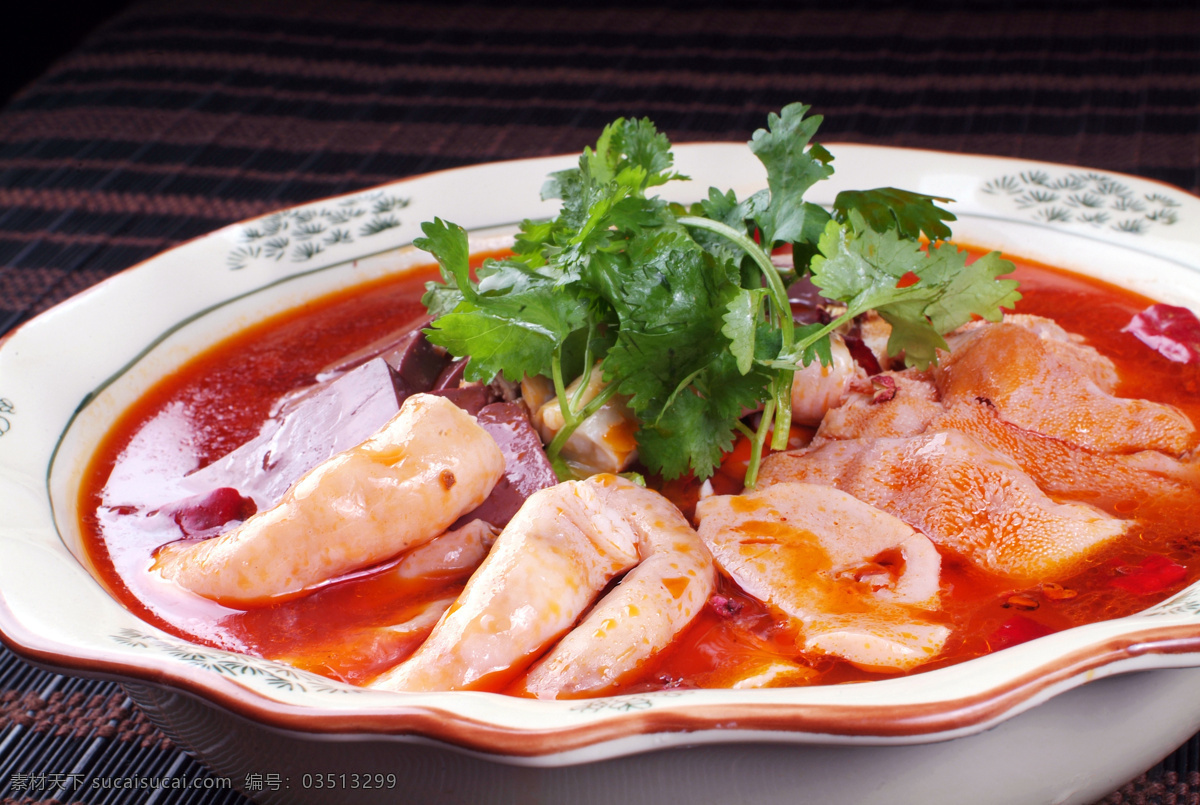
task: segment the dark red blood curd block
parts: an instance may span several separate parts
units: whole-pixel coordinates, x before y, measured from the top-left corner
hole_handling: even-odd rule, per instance
[[[439,379],[447,370],[450,361],[449,356],[431,345],[421,331],[414,331],[395,347],[381,355],[392,370],[392,377],[398,403],[402,404],[407,397],[416,393],[426,392],[436,387]]]
[[[466,366],[468,362],[468,358],[460,358],[452,361],[444,368],[431,385],[432,390],[439,390],[457,388],[463,384]]]
[[[1147,595],[1161,593],[1183,582],[1187,576],[1187,568],[1165,556],[1155,555],[1146,558],[1136,565],[1120,565],[1115,568],[1115,575],[1110,583],[1114,587],[1139,595]]]
[[[189,489],[202,494],[221,487],[233,487],[254,500],[260,510],[275,506],[291,485],[309,470],[334,455],[357,445],[372,435],[400,410],[393,384],[392,369],[384,359],[376,358],[303,394],[291,397],[281,405],[278,415],[264,423],[257,436],[218,460],[188,476],[183,483]]]
[[[482,519],[497,527],[503,527],[515,514],[527,498],[539,490],[556,484],[558,480],[544,451],[541,440],[529,419],[524,406],[517,402],[497,402],[483,407],[477,416],[477,421],[496,441],[504,455],[506,464],[505,473],[486,500],[478,508],[462,516],[451,528],[456,528],[476,519]]]
[[[1053,633],[1053,629],[1024,616],[1018,615],[1010,618],[1001,624],[988,638],[988,644],[992,650],[998,650],[1026,642]]]
[[[251,498],[241,495],[235,488],[221,487],[204,494],[199,494],[176,501],[161,508],[158,513],[173,519],[186,537],[201,537],[215,534],[227,523],[244,520],[257,512],[257,506]]]
[[[1189,308],[1156,303],[1135,316],[1123,330],[1133,335],[1145,344],[1173,362],[1182,363],[1200,363],[1200,321]]]
[[[487,387],[481,384],[475,383],[459,387],[451,388],[436,388],[429,392],[433,395],[445,397],[471,415],[477,416],[486,405],[495,400]]]
[[[430,317],[424,316],[408,323],[384,335],[361,348],[336,360],[316,374],[319,381],[340,375],[374,358],[383,356],[404,344],[430,322]]]

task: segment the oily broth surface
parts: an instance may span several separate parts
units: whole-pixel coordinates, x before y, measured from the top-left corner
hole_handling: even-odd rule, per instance
[[[417,645],[382,628],[408,619],[423,602],[457,592],[461,584],[403,581],[390,571],[395,561],[331,583],[302,597],[245,611],[232,610],[181,591],[147,571],[155,545],[106,499],[105,489],[114,473],[150,467],[167,455],[205,465],[255,435],[277,397],[308,383],[322,367],[422,315],[419,298],[432,269],[329,296],[264,322],[220,344],[167,377],[121,417],[98,450],[80,497],[87,547],[106,587],[124,604],[150,622],[188,639],[287,662],[336,679],[362,684],[411,653]],[[1153,522],[1138,526],[1099,555],[1089,569],[1060,583],[1066,594],[1040,587],[1017,589],[947,555],[943,564],[944,618],[955,629],[943,655],[921,671],[994,651],[998,629],[1016,617],[1049,631],[1137,612],[1200,577],[1200,512],[1159,510]],[[1091,279],[1015,259],[1023,295],[1018,312],[1051,317],[1111,358],[1122,376],[1119,393],[1174,404],[1200,423],[1200,366],[1173,364],[1119,329],[1151,300]],[[626,690],[682,686],[720,686],[731,671],[778,655],[795,656],[795,633],[726,580],[718,591],[731,605],[709,609]],[[1133,595],[1112,588],[1113,574],[1152,555],[1166,555],[1188,567],[1186,579],[1155,595]],[[817,659],[802,683],[830,683],[880,677],[835,660]],[[179,428],[149,455],[134,455],[138,435],[153,423],[176,422]],[[696,488],[676,483],[663,488],[687,510]]]

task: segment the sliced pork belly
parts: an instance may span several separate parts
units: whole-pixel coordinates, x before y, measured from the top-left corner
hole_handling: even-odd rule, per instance
[[[1171,406],[1138,399],[1116,398],[1110,393],[1115,377],[1107,360],[1086,346],[1058,337],[1053,329],[1035,317],[1024,317],[1024,324],[1005,322],[969,327],[948,340],[953,350],[933,372],[945,404],[984,399],[995,405],[1001,418],[1022,428],[1064,440],[1094,451],[1122,453],[1151,449],[1179,455],[1195,443],[1193,425],[1183,413]]]
[[[940,556],[930,540],[896,518],[831,487],[797,483],[782,483],[744,495],[708,497],[697,504],[698,531],[720,568],[746,592],[788,616],[800,626],[805,650],[838,656],[869,669],[908,670],[937,656],[950,632],[922,610],[938,607]]]
[[[1090,503],[1118,516],[1131,517],[1140,516],[1149,508],[1166,505],[1183,506],[1200,506],[1196,485],[1196,468],[1157,451],[1145,451],[1129,454],[1094,453],[1063,441],[1020,428],[999,418],[994,408],[986,403],[958,403],[933,419],[930,427],[935,430],[956,430],[967,434],[992,449],[1012,458],[1044,492],[1059,500],[1066,499]]]
[[[928,535],[934,542],[989,571],[1017,581],[1045,581],[1068,576],[1095,549],[1125,532],[1127,524],[1090,506],[1077,503],[1057,503],[1045,495],[1016,461],[960,431],[938,430],[913,437],[832,441],[812,450],[773,454],[765,460],[759,477],[762,485],[796,481],[834,486],[892,514]]]

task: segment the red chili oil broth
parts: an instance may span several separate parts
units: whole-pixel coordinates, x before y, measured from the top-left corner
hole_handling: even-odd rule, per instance
[[[362,684],[409,655],[419,641],[395,635],[384,627],[407,620],[423,602],[457,592],[463,584],[403,581],[392,571],[396,560],[328,584],[304,596],[245,611],[229,609],[177,589],[148,571],[153,546],[135,529],[122,529],[120,512],[99,517],[105,486],[139,429],[170,406],[180,407],[197,428],[183,439],[203,465],[254,436],[276,398],[309,382],[322,367],[421,316],[419,299],[431,268],[333,294],[269,319],[217,345],[161,381],[118,420],[98,449],[80,495],[86,546],[103,583],[119,601],[147,621],[187,639],[284,661],[336,679]],[[954,628],[943,655],[919,671],[959,662],[1037,635],[1139,611],[1200,578],[1200,512],[1130,500],[1127,509],[1154,516],[1093,556],[1089,569],[1072,578],[1019,588],[949,555],[943,555],[943,611],[936,616]],[[1023,296],[1017,311],[1053,318],[1068,331],[1078,333],[1115,362],[1122,380],[1117,394],[1171,403],[1200,423],[1200,366],[1172,363],[1119,329],[1152,301],[1107,283],[1015,258]],[[724,579],[718,590],[724,605],[708,606],[675,643],[614,692],[721,685],[739,670],[776,656],[812,669],[803,682],[829,684],[885,677],[830,658],[803,656],[796,648],[796,631]],[[1142,594],[1122,590],[1113,580],[1138,570],[1149,557],[1164,557],[1185,569],[1145,577],[1131,585]],[[693,508],[699,484],[680,481],[657,485],[687,513]],[[727,476],[713,477],[722,494],[740,491]]]

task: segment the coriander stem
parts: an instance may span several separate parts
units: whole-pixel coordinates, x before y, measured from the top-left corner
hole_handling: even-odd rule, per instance
[[[795,343],[793,354],[797,356],[802,355],[803,351],[847,322],[864,312],[865,309],[848,309],[840,316],[830,322],[817,331]],[[770,364],[777,368],[783,368],[775,363]],[[789,361],[788,366],[794,365],[794,361]]]
[[[775,402],[772,398],[766,402],[764,406],[762,420],[757,430],[751,438],[751,454],[744,481],[744,485],[747,490],[753,490],[757,481],[757,476],[762,457],[763,447],[766,435],[770,430],[770,423],[774,417],[775,411]]]
[[[561,346],[555,350],[551,368],[553,383],[556,395],[560,405],[560,411],[566,424],[574,424],[574,414],[570,407],[563,380],[561,362]]]
[[[724,223],[699,216],[682,216],[678,220],[682,225],[706,230],[724,237],[741,247],[759,268],[764,278],[776,312],[777,321],[782,337],[782,353],[789,352],[794,342],[794,323],[786,289],[779,272],[762,246],[745,234]],[[773,391],[773,397],[777,407],[776,420],[791,424],[791,389],[795,368],[775,367],[778,373]],[[772,448],[778,450],[786,449],[788,428],[777,428],[773,431]],[[761,428],[770,429],[771,417],[764,416]]]
[[[569,421],[564,414],[564,425],[555,435],[546,449],[547,455],[552,461],[558,456],[563,447],[580,424],[598,410],[616,394],[616,384],[610,384],[604,388],[593,398]]]
[[[579,381],[579,385],[571,400],[571,404],[573,409],[578,406],[586,393],[590,380],[593,369],[592,360],[591,338],[592,332],[589,326],[588,337],[585,346],[584,365],[583,373]]]

